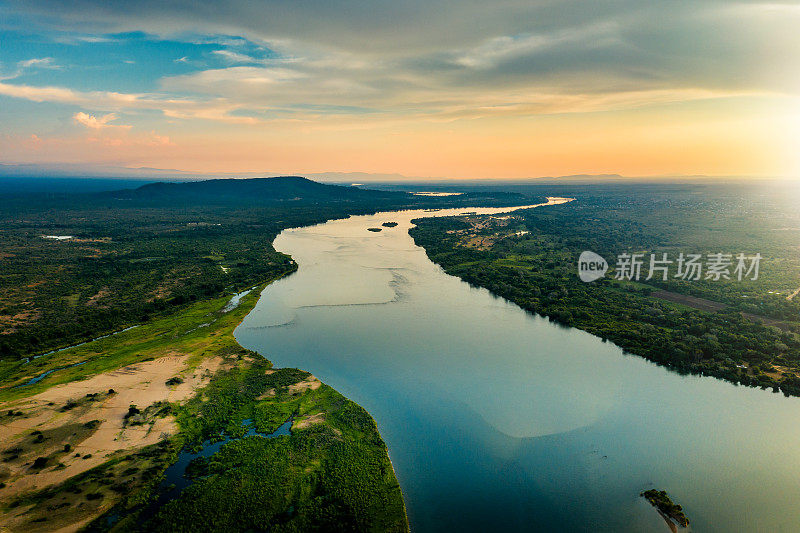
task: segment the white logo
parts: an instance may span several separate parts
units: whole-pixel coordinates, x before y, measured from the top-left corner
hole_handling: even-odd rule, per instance
[[[609,266],[605,259],[596,253],[589,251],[584,251],[579,255],[578,266],[578,271],[580,279],[584,282],[591,282],[603,277],[607,271]]]

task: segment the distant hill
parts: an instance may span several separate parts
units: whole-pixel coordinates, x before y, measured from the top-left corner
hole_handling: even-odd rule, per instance
[[[213,203],[223,203],[238,202],[263,204],[264,203],[309,203],[339,201],[376,201],[387,200],[402,201],[413,197],[405,192],[371,190],[345,186],[324,184],[297,176],[282,176],[284,177],[239,179],[221,179],[176,183],[159,182],[147,184],[137,188],[108,192],[103,195],[124,200],[126,199],[160,203],[166,201]]]
[[[287,207],[305,205],[338,204],[350,204],[372,209],[395,209],[405,207],[427,207],[507,205],[521,205],[532,202],[530,196],[500,191],[466,191],[455,196],[443,197],[428,197],[397,190],[379,190],[357,187],[320,183],[300,176],[282,176],[284,177],[238,179],[232,178],[185,182],[162,182],[150,183],[136,188],[100,193],[96,197],[114,201],[130,201],[130,205],[162,207],[200,205],[271,205]]]

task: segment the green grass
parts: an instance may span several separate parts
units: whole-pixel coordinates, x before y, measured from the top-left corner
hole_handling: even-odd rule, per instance
[[[227,296],[191,305],[183,312],[146,323],[128,331],[36,359],[28,363],[4,361],[0,371],[0,401],[8,401],[34,395],[55,385],[70,382],[113,370],[135,363],[177,352],[188,354],[190,366],[196,366],[203,357],[239,348],[232,336],[222,335],[223,331],[233,329],[253,307],[262,289],[262,285],[243,298],[236,308],[227,313],[221,312],[231,297]],[[35,384],[19,388],[17,386],[47,371],[61,368]],[[62,367],[82,362],[81,366],[66,368]],[[200,327],[210,322],[210,326]]]

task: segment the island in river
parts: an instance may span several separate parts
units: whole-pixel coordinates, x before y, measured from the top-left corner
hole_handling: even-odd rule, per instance
[[[689,520],[683,511],[682,506],[674,503],[669,496],[666,491],[661,491],[654,489],[650,489],[639,494],[643,497],[654,507],[655,507],[667,523],[667,524],[672,531],[677,531],[676,524],[684,528],[689,527]]]

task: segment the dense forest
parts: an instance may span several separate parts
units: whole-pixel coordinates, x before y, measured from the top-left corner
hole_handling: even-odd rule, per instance
[[[735,382],[779,390],[786,394],[800,395],[800,301],[789,297],[800,284],[800,262],[797,256],[800,225],[796,211],[779,197],[765,200],[736,194],[736,190],[715,191],[697,187],[665,191],[656,187],[620,188],[599,186],[591,190],[574,190],[574,202],[519,212],[511,217],[464,217],[417,220],[411,234],[433,260],[451,273],[559,323],[583,329],[613,342],[628,351],[683,372],[704,373]],[[614,279],[615,258],[621,253],[667,253],[675,257],[680,253],[759,253],[763,256],[759,279],[682,280],[671,270],[666,282],[657,276],[646,281],[646,267],[640,280]],[[586,284],[578,278],[577,263],[581,251],[591,250],[606,258],[612,270],[605,278]]]
[[[197,481],[180,496],[134,527],[131,519],[118,530],[166,531],[239,531],[260,530],[283,531],[406,531],[405,512],[401,493],[375,423],[366,411],[325,385],[300,395],[289,388],[309,377],[308,373],[292,369],[281,369],[271,374],[264,374],[271,364],[257,356],[253,361],[218,376],[204,392],[179,409],[178,417],[186,446],[199,445],[203,440],[223,435],[242,436],[244,420],[250,420],[260,432],[269,433],[294,414],[324,418],[325,422],[294,431],[290,436],[271,438],[254,436],[233,440],[208,459],[195,460],[187,470],[187,476]],[[269,401],[257,401],[268,389],[275,392]]]

